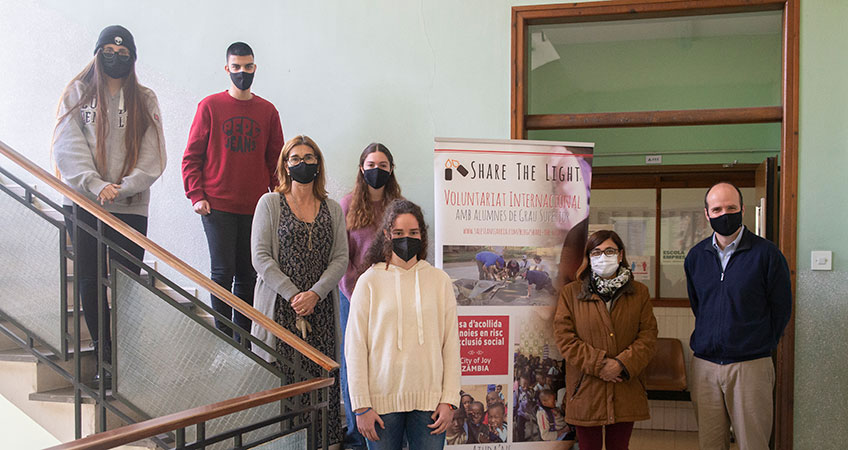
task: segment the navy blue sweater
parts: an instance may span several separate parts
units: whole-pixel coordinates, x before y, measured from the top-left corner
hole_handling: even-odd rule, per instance
[[[718,254],[712,243],[712,236],[695,245],[689,252],[685,260],[685,268],[689,298],[697,322],[689,343],[696,356],[718,364],[725,364],[755,359],[768,356],[777,345],[790,318],[792,301],[789,269],[785,258],[774,244],[744,229],[739,244],[723,271]]]

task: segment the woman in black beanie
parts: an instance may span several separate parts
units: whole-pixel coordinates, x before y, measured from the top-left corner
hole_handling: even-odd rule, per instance
[[[63,91],[58,108],[52,149],[58,171],[69,186],[104,208],[144,235],[147,230],[150,186],[163,172],[166,162],[165,144],[157,99],[153,91],[138,84],[135,73],[136,48],[133,36],[126,28],[114,24],[101,32],[94,49],[94,57],[80,73],[72,79]],[[67,225],[75,245],[75,265],[78,273],[80,298],[85,319],[96,348],[102,346],[104,362],[111,363],[111,348],[108,307],[104,304],[104,323],[101,335],[98,331],[97,288],[97,239],[78,227],[75,236],[71,202],[67,197],[64,201]],[[144,250],[107,225],[104,236],[139,260],[143,260]],[[110,260],[138,274],[140,270],[138,265],[113,252]],[[97,229],[97,222],[94,216],[79,208],[79,221]],[[99,380],[100,369],[94,380]],[[106,372],[107,382],[112,377]]]

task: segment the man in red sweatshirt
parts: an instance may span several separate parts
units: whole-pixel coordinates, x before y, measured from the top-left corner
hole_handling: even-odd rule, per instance
[[[265,192],[276,187],[275,169],[284,140],[278,111],[270,102],[252,93],[250,89],[256,69],[252,48],[245,43],[237,41],[227,48],[225,70],[230,76],[231,84],[228,90],[208,96],[199,103],[182,162],[183,179],[186,196],[191,200],[195,212],[201,215],[211,257],[211,279],[252,306],[256,274],[251,264],[250,239],[252,219],[257,201]],[[249,334],[252,321],[234,310],[229,305],[213,295],[211,299],[214,310],[231,320]],[[216,318],[216,327],[233,337],[233,330]],[[239,333],[235,333],[235,338],[240,341]]]

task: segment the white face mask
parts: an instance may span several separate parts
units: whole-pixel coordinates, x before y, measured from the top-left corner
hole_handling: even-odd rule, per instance
[[[619,267],[618,256],[616,255],[609,256],[602,254],[601,255],[590,257],[591,267],[594,273],[603,278],[609,277],[615,273]]]

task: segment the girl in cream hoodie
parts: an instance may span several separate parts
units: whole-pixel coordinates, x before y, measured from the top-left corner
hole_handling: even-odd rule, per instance
[[[381,226],[369,252],[369,260],[373,265],[358,279],[351,298],[351,309],[345,339],[345,355],[347,360],[350,396],[358,428],[365,438],[370,449],[402,449],[402,436],[406,433],[410,450],[444,448],[445,432],[460,401],[460,361],[456,301],[449,275],[425,262],[427,234],[421,209],[412,202],[400,199],[393,202],[386,208]]]

